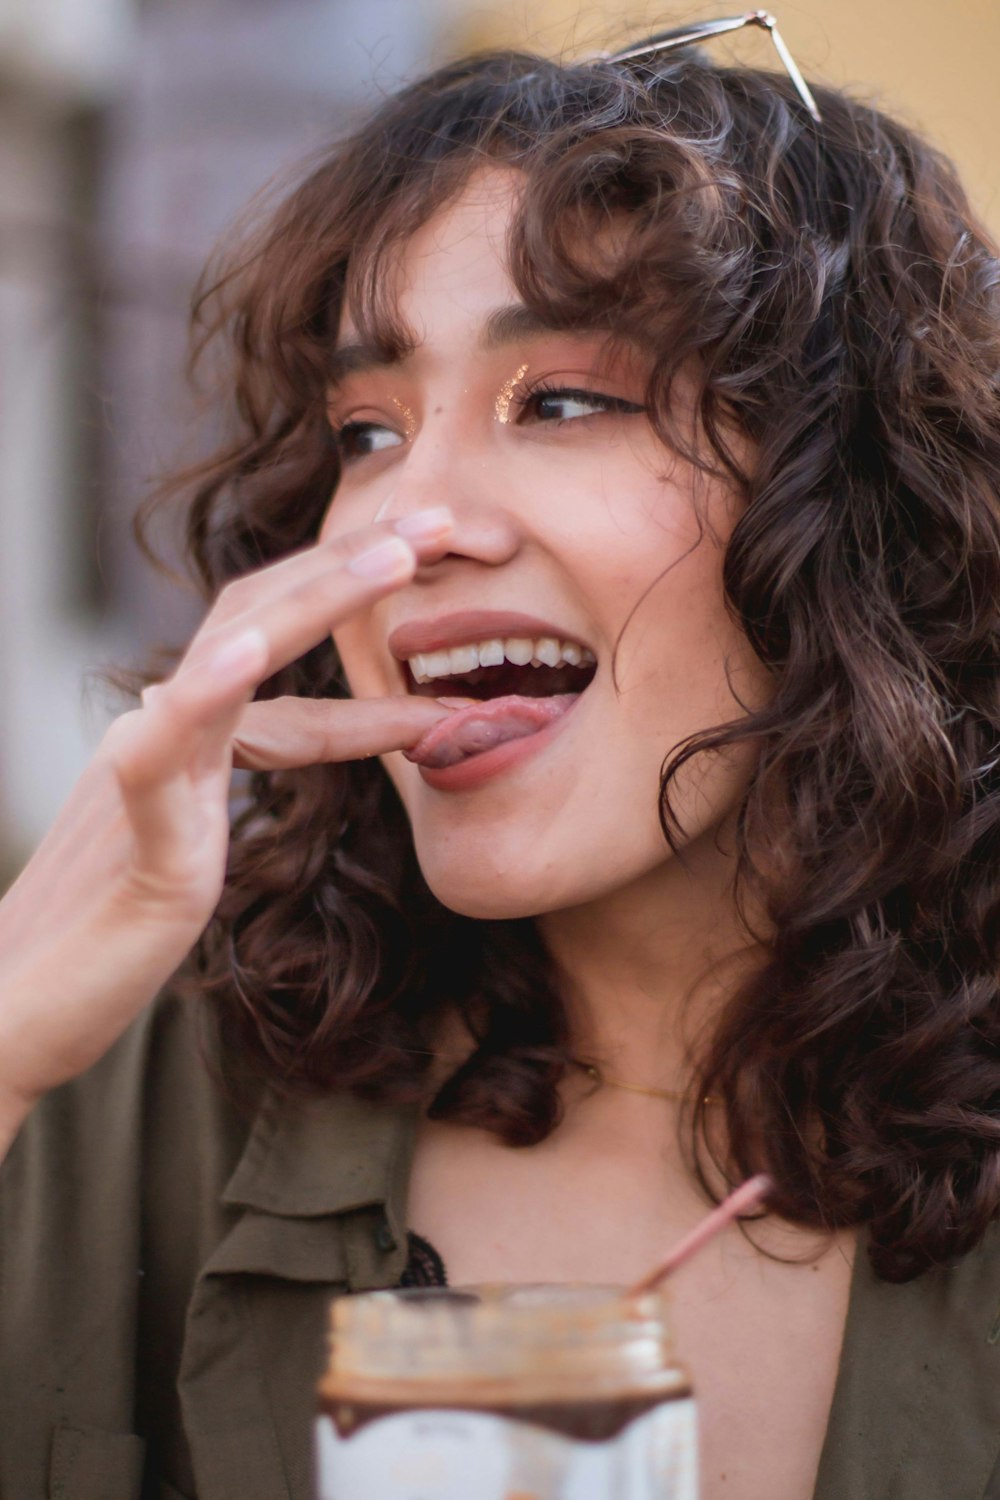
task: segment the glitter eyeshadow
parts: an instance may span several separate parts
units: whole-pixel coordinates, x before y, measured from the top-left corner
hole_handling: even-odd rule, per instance
[[[407,406],[396,398],[392,398],[393,403],[399,411],[402,416],[404,423],[405,438],[411,442],[416,432],[416,421],[412,409]]]
[[[501,423],[506,425],[509,421],[509,411],[514,392],[519,382],[523,379],[529,368],[527,364],[522,364],[508,380],[502,386],[497,396],[495,404],[496,418]]]

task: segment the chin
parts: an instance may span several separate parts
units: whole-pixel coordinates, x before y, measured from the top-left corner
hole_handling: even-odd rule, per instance
[[[436,899],[444,906],[457,914],[479,920],[502,921],[536,916],[576,903],[569,893],[554,892],[551,877],[544,878],[540,872],[534,877],[522,870],[499,871],[494,863],[485,860],[469,865],[459,862],[442,866],[440,860],[420,861],[422,873]]]
[[[542,910],[536,905],[529,905],[517,901],[512,894],[509,903],[495,893],[482,893],[482,900],[477,900],[467,892],[449,892],[435,891],[438,900],[447,908],[458,915],[476,920],[497,922],[542,916]]]

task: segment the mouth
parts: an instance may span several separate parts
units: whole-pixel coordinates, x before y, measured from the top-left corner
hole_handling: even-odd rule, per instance
[[[516,638],[471,642],[449,650],[407,657],[404,668],[409,693],[444,700],[457,709],[448,719],[430,729],[406,754],[406,758],[427,769],[446,769],[490,753],[505,744],[540,734],[571,709],[590,686],[598,670],[595,654],[582,643],[548,637],[536,639]]]
[[[586,648],[581,648],[581,660],[576,664],[561,662],[553,666],[535,657],[530,662],[522,664],[505,658],[497,664],[478,665],[470,670],[445,672],[431,676],[421,667],[426,658],[418,657],[406,663],[407,689],[411,694],[433,698],[462,696],[484,701],[511,695],[535,698],[582,692],[593,680],[597,667],[592,653],[582,656]]]

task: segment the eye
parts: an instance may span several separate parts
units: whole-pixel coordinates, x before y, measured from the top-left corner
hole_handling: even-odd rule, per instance
[[[642,405],[609,395],[575,388],[550,388],[538,387],[527,392],[517,403],[520,410],[519,421],[564,422],[612,412],[623,414],[641,414],[645,409]]]
[[[350,421],[333,430],[333,435],[343,461],[348,462],[402,445],[404,437],[390,427],[374,422]]]

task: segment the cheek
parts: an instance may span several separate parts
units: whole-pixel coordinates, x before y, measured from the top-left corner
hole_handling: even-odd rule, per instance
[[[627,546],[609,541],[604,571],[592,574],[592,588],[601,590],[619,620],[613,671],[623,720],[655,730],[667,749],[687,734],[710,727],[766,702],[770,691],[768,676],[726,603],[723,584],[724,538],[700,527],[688,504],[678,505],[677,497],[664,496],[659,515],[650,514],[650,524],[634,531]]]
[[[370,612],[363,616],[356,616],[340,625],[331,635],[333,643],[342,664],[349,689],[354,697],[379,696],[385,691],[378,679],[373,641],[373,624]]]
[[[331,500],[321,522],[317,539],[321,542],[332,541],[361,529],[374,521],[382,503],[382,497],[376,487],[366,488],[363,494],[348,482],[341,485]]]

